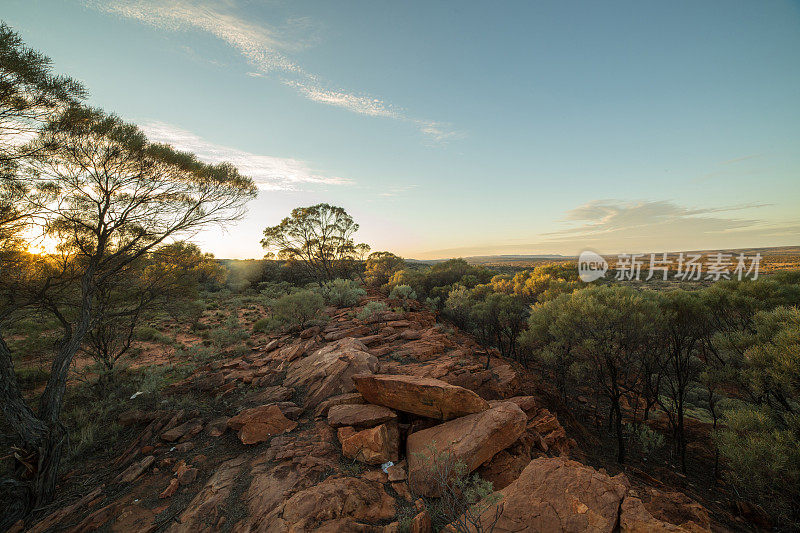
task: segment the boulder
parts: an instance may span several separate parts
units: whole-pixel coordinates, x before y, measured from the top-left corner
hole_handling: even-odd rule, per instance
[[[253,444],[269,440],[272,436],[291,431],[297,427],[297,423],[286,418],[277,405],[271,404],[244,410],[237,415],[228,420],[228,427],[239,432],[239,438],[245,444]]]
[[[358,431],[341,429],[339,433],[342,447],[342,454],[346,457],[370,464],[378,465],[391,461],[399,461],[399,434],[397,423],[393,421],[375,427]]]
[[[397,416],[393,411],[383,406],[368,404],[361,405],[355,404],[343,404],[330,407],[328,414],[328,424],[333,427],[350,426],[355,426],[369,428],[392,420],[396,420]]]
[[[296,493],[284,501],[271,513],[263,521],[270,526],[263,529],[276,532],[301,531],[371,531],[375,529],[365,529],[363,524],[378,524],[394,517],[396,512],[394,499],[386,493],[381,485],[355,478],[337,477],[328,477],[323,481]]]
[[[470,473],[519,439],[525,431],[526,415],[516,404],[508,402],[499,404],[491,409],[459,418],[409,435],[407,442],[407,454],[409,466],[409,478],[412,489],[417,494],[429,496],[438,496],[438,488],[429,478],[430,463],[433,459],[432,454],[448,453],[448,460],[463,462]]]
[[[161,439],[167,442],[174,442],[180,439],[190,438],[203,430],[203,421],[200,417],[186,422],[162,433],[161,435]]]
[[[345,338],[320,349],[308,356],[293,362],[288,368],[286,377],[283,384],[286,387],[305,388],[307,391],[304,406],[316,406],[329,397],[355,391],[355,386],[352,379],[352,375],[372,373],[377,369],[378,361],[376,357],[367,352],[366,346],[355,338]]]
[[[364,398],[371,403],[427,417],[447,420],[483,411],[489,408],[488,403],[473,392],[437,379],[405,375],[371,374],[373,375],[358,375],[353,377],[357,388]]]
[[[621,504],[629,488],[628,482],[624,475],[612,477],[577,462],[559,457],[536,459],[530,462],[516,481],[499,492],[502,499],[485,511],[481,518],[482,527],[488,527],[497,513],[497,506],[501,506],[501,514],[494,529],[495,533],[560,531],[565,532],[603,532],[610,533],[617,528]]]

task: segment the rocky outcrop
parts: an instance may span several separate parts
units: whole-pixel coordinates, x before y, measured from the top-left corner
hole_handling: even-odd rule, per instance
[[[401,411],[432,418],[447,420],[486,410],[489,406],[487,402],[471,391],[436,379],[405,375],[356,375],[353,379],[361,395],[370,403],[384,406]]]
[[[353,392],[355,388],[352,377],[357,374],[368,374],[376,371],[378,362],[376,357],[368,353],[366,346],[355,338],[344,338],[320,349],[308,356],[295,361],[288,367],[283,386],[306,389],[305,406],[316,406],[329,397],[346,393]]]
[[[515,403],[505,402],[485,411],[466,416],[411,434],[407,441],[407,454],[409,466],[409,480],[413,491],[421,495],[438,496],[438,488],[430,478],[430,466],[436,455],[444,453],[448,455],[448,459],[465,463],[469,473],[519,439],[525,431],[526,415]]]

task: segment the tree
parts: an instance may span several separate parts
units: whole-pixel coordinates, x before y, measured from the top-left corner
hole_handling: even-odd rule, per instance
[[[157,310],[169,311],[174,315],[184,314],[189,305],[189,300],[196,298],[200,284],[213,279],[222,283],[223,269],[210,254],[203,254],[196,245],[180,241],[158,247],[154,252],[141,257],[97,290],[94,326],[89,332],[83,349],[104,366],[106,371],[112,371],[116,362],[130,349],[136,327],[141,323],[141,319]]]
[[[586,376],[597,395],[606,398],[610,404],[609,421],[617,436],[617,462],[624,462],[626,454],[622,417],[621,398],[635,391],[640,379],[639,361],[650,344],[654,317],[657,311],[653,302],[627,287],[617,286],[593,286],[568,295],[564,294],[533,309],[530,321],[532,328],[526,336],[526,342],[543,349],[548,359],[561,356],[567,360],[556,364],[556,370],[562,375],[575,365],[584,366]]]
[[[367,259],[365,267],[365,280],[367,285],[375,288],[379,288],[388,283],[396,271],[402,270],[405,266],[405,261],[401,258],[389,252],[380,251],[371,253]]]
[[[708,311],[699,295],[682,290],[675,290],[662,294],[659,299],[660,314],[663,318],[659,323],[664,357],[661,358],[664,394],[659,397],[659,403],[666,413],[673,431],[674,440],[683,472],[686,473],[686,441],[684,421],[687,395],[690,385],[697,381],[704,366],[700,356],[704,335],[707,329],[705,323],[708,318]]]
[[[319,282],[329,281],[339,277],[348,277],[352,263],[370,249],[367,245],[354,243],[353,235],[360,227],[343,208],[322,203],[313,206],[296,208],[276,226],[266,228],[261,243],[264,248],[274,252],[281,259],[301,261]]]
[[[21,397],[14,378],[11,355],[2,342],[0,353],[0,400],[6,420],[19,435],[22,448],[35,452],[37,459],[36,475],[30,488],[28,506],[42,504],[52,499],[65,438],[65,430],[59,420],[69,368],[74,356],[96,324],[98,297],[109,284],[135,267],[140,259],[170,241],[210,224],[227,222],[242,215],[245,203],[257,193],[252,180],[242,176],[229,164],[210,165],[199,162],[192,154],[179,152],[167,145],[150,143],[137,127],[100,111],[73,106],[45,126],[39,136],[25,147],[31,155],[27,162],[30,168],[19,179],[29,191],[43,233],[58,240],[62,252],[74,268],[77,282],[74,298],[64,301],[48,299],[48,307],[60,320],[65,333],[55,353],[50,376],[41,397],[37,414]]]

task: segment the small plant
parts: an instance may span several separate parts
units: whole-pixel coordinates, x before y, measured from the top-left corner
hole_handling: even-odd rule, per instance
[[[363,307],[361,311],[357,313],[356,318],[362,322],[367,321],[382,313],[386,311],[388,307],[384,302],[373,301],[368,303]]]
[[[324,284],[319,290],[328,305],[339,307],[351,307],[357,305],[360,300],[366,295],[366,291],[358,285],[355,281],[346,279],[335,279]]]
[[[470,475],[466,465],[457,459],[448,451],[438,451],[434,443],[430,443],[427,452],[416,454],[423,462],[423,474],[425,481],[433,486],[437,498],[423,497],[434,527],[437,531],[449,526],[459,533],[476,533],[493,531],[502,513],[501,496],[493,491],[492,483],[481,478],[477,473]],[[496,507],[493,516],[483,517],[492,507]]]
[[[665,441],[663,436],[646,425],[647,424],[642,423],[637,425],[625,424],[625,431],[629,436],[631,440],[637,444],[646,458],[656,451],[664,446]]]
[[[253,330],[259,332],[270,332],[285,329],[303,329],[307,327],[318,318],[324,305],[323,297],[315,291],[304,289],[283,296],[274,301],[271,306],[272,316],[260,319],[254,323]]]

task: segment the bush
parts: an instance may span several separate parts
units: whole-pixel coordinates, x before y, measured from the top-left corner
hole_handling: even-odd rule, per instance
[[[346,279],[335,279],[324,284],[319,291],[327,304],[337,307],[350,307],[354,306],[366,295],[366,291],[362,288],[354,281]]]
[[[324,305],[323,296],[312,290],[300,290],[281,297],[274,301],[271,308],[272,314],[271,318],[258,320],[254,326],[254,330],[269,332],[284,329],[305,328],[318,316]]]
[[[632,441],[637,444],[645,457],[652,455],[652,453],[660,449],[664,446],[665,442],[664,436],[643,423],[637,425],[627,424],[625,426],[626,433]]]
[[[435,531],[443,530],[448,524],[458,533],[493,531],[503,509],[499,504],[493,516],[488,517],[492,520],[489,524],[484,524],[481,518],[489,509],[501,500],[499,493],[494,493],[492,483],[483,479],[477,474],[470,475],[465,464],[458,460],[448,451],[438,452],[434,445],[430,443],[427,454],[417,454],[423,461],[423,467],[426,472],[425,477],[435,486],[440,497],[432,499],[423,496]]]
[[[368,320],[372,318],[376,315],[383,313],[387,310],[387,306],[384,302],[372,301],[365,305],[362,309],[356,316],[357,319],[363,322]]]
[[[402,302],[403,308],[407,310],[409,305],[410,301],[416,300],[417,295],[411,286],[407,285],[396,285],[390,292],[389,298],[398,300]]]

